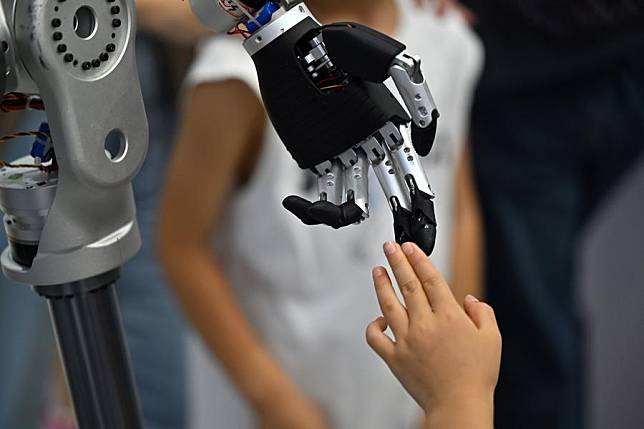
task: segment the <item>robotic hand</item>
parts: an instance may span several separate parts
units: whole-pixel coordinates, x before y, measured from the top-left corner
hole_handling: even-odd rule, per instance
[[[304,4],[298,1],[208,0],[190,0],[194,11],[205,24],[218,32],[233,28],[232,33],[241,33],[246,39],[244,46],[256,64],[262,96],[271,121],[288,150],[301,168],[312,170],[318,177],[319,201],[311,202],[297,196],[287,197],[282,204],[307,225],[325,224],[337,229],[366,220],[369,216],[368,169],[373,168],[393,213],[395,238],[398,242],[413,241],[429,254],[433,250],[436,237],[436,223],[433,201],[434,197],[419,158],[429,154],[435,138],[439,114],[420,67],[420,59],[407,53],[403,44],[370,28],[354,23],[340,23],[323,26],[318,23]],[[391,76],[407,109],[400,104],[383,83]]]

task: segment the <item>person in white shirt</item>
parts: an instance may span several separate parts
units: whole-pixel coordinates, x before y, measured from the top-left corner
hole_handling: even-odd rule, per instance
[[[241,402],[229,388],[213,381],[207,394],[192,399],[208,402],[208,409],[222,427],[251,428],[255,417],[262,428],[416,428],[420,422],[420,409],[391,376],[385,364],[372,354],[363,340],[365,326],[378,312],[377,301],[368,285],[370,268],[382,260],[377,244],[393,236],[390,210],[373,177],[372,216],[367,222],[338,231],[323,227],[307,227],[280,206],[283,197],[293,194],[315,197],[315,182],[312,173],[299,170],[269,123],[261,103],[255,70],[239,39],[220,36],[204,41],[186,83],[186,100],[183,122],[167,178],[159,232],[159,251],[171,283],[188,316],[245,401]],[[437,142],[425,165],[435,193],[439,233],[433,261],[450,278],[457,291],[478,292],[478,245],[475,200],[464,149],[470,103],[482,60],[481,46],[460,17],[454,14],[439,18],[414,6],[411,0],[314,0],[306,2],[322,22],[357,21],[394,36],[424,60],[424,70],[441,112]],[[466,238],[472,244],[467,247],[457,245]],[[460,253],[453,266],[450,262],[454,252]]]

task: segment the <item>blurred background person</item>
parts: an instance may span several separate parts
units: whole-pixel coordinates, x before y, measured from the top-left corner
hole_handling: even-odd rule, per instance
[[[138,220],[143,242],[143,246],[135,258],[124,266],[117,290],[126,334],[146,427],[152,429],[173,429],[185,427],[187,419],[185,350],[184,327],[182,316],[165,284],[154,246],[160,194],[163,184],[163,174],[172,145],[175,132],[177,90],[188,60],[185,49],[167,44],[146,32],[146,27],[141,25],[137,39],[137,61],[150,132],[150,143],[145,163],[133,182]]]
[[[136,0],[137,16],[139,29],[160,39],[171,44],[175,47],[191,47],[200,40],[210,34],[209,30],[203,26],[192,12],[189,1],[157,0]]]
[[[185,355],[185,323],[175,300],[166,286],[155,249],[155,237],[163,179],[176,131],[178,92],[191,58],[193,44],[206,32],[186,12],[187,4],[179,1],[155,0],[137,0],[138,33],[137,38],[137,63],[150,131],[150,142],[145,164],[133,182],[137,209],[137,216],[144,246],[134,259],[125,266],[117,289],[146,428],[157,429],[174,429],[186,427],[188,419],[187,374]],[[201,28],[201,33],[195,30],[192,34],[189,29]]]
[[[483,211],[486,239],[487,272],[486,283],[489,302],[495,307],[504,339],[504,356],[497,396],[497,428],[584,428],[585,372],[583,321],[575,297],[575,258],[582,232],[600,204],[637,159],[644,147],[644,3],[627,0],[536,1],[488,0],[462,0],[462,4],[470,9],[486,50],[486,63],[473,111],[471,135],[476,178]],[[456,2],[441,0],[442,5]]]
[[[280,206],[285,195],[296,194],[316,198],[315,176],[298,168],[271,127],[261,103],[255,69],[239,38],[217,37],[204,42],[187,80],[183,121],[167,178],[160,225],[160,252],[168,277],[188,316],[212,353],[217,356],[226,375],[216,368],[211,379],[201,372],[195,377],[206,387],[191,399],[208,407],[203,427],[253,427],[255,419],[265,428],[389,428],[418,427],[421,412],[395,381],[384,364],[372,355],[364,341],[364,326],[379,311],[372,290],[361,286],[368,284],[371,267],[383,259],[376,244],[392,237],[392,219],[386,199],[373,197],[369,221],[337,232],[325,227],[307,227]],[[465,148],[470,102],[481,62],[481,47],[459,15],[449,15],[442,20],[416,9],[411,1],[313,0],[306,2],[323,22],[354,20],[387,32],[407,44],[409,50],[424,59],[424,69],[442,114],[437,143],[425,162],[437,199],[439,238],[433,259],[443,273],[450,273],[454,222],[467,221],[476,226],[476,211],[465,217],[465,209],[475,207]],[[457,263],[467,267],[479,267],[479,261],[461,257]],[[382,196],[375,175],[371,175],[372,196]],[[250,409],[226,385],[228,376]],[[479,242],[475,230],[457,229],[472,232],[471,243]],[[461,197],[455,199],[457,175]],[[463,276],[476,283],[476,276]]]

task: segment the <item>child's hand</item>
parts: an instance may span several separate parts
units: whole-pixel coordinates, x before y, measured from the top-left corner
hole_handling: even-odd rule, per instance
[[[377,296],[384,316],[371,323],[367,329],[367,341],[377,354],[384,359],[396,377],[430,417],[434,412],[458,414],[467,414],[470,409],[478,420],[477,427],[491,427],[493,408],[493,393],[498,379],[501,351],[501,338],[492,307],[469,296],[465,299],[464,309],[458,304],[445,281],[423,252],[415,245],[406,242],[402,247],[393,243],[385,243],[385,253],[404,299],[404,307],[397,298],[386,270],[382,267],[375,268],[373,274]],[[384,332],[389,325],[395,338],[394,342]]]

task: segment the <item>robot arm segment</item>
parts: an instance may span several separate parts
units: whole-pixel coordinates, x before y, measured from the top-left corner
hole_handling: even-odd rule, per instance
[[[148,131],[134,55],[135,25],[134,0],[80,0],[70,1],[48,0],[2,0],[0,34],[4,48],[1,54],[4,64],[3,95],[14,92],[40,95],[46,109],[57,167],[56,171],[41,172],[42,178],[32,184],[10,181],[11,174],[0,176],[0,205],[7,216],[25,218],[36,214],[45,220],[27,244],[38,249],[29,268],[13,260],[10,250],[2,254],[3,269],[8,276],[19,282],[38,285],[67,283],[106,272],[119,266],[136,254],[140,245],[131,182],[143,163],[147,149]],[[29,206],[46,188],[50,191],[46,197],[50,204],[44,214],[42,205],[35,204],[30,214]]]

